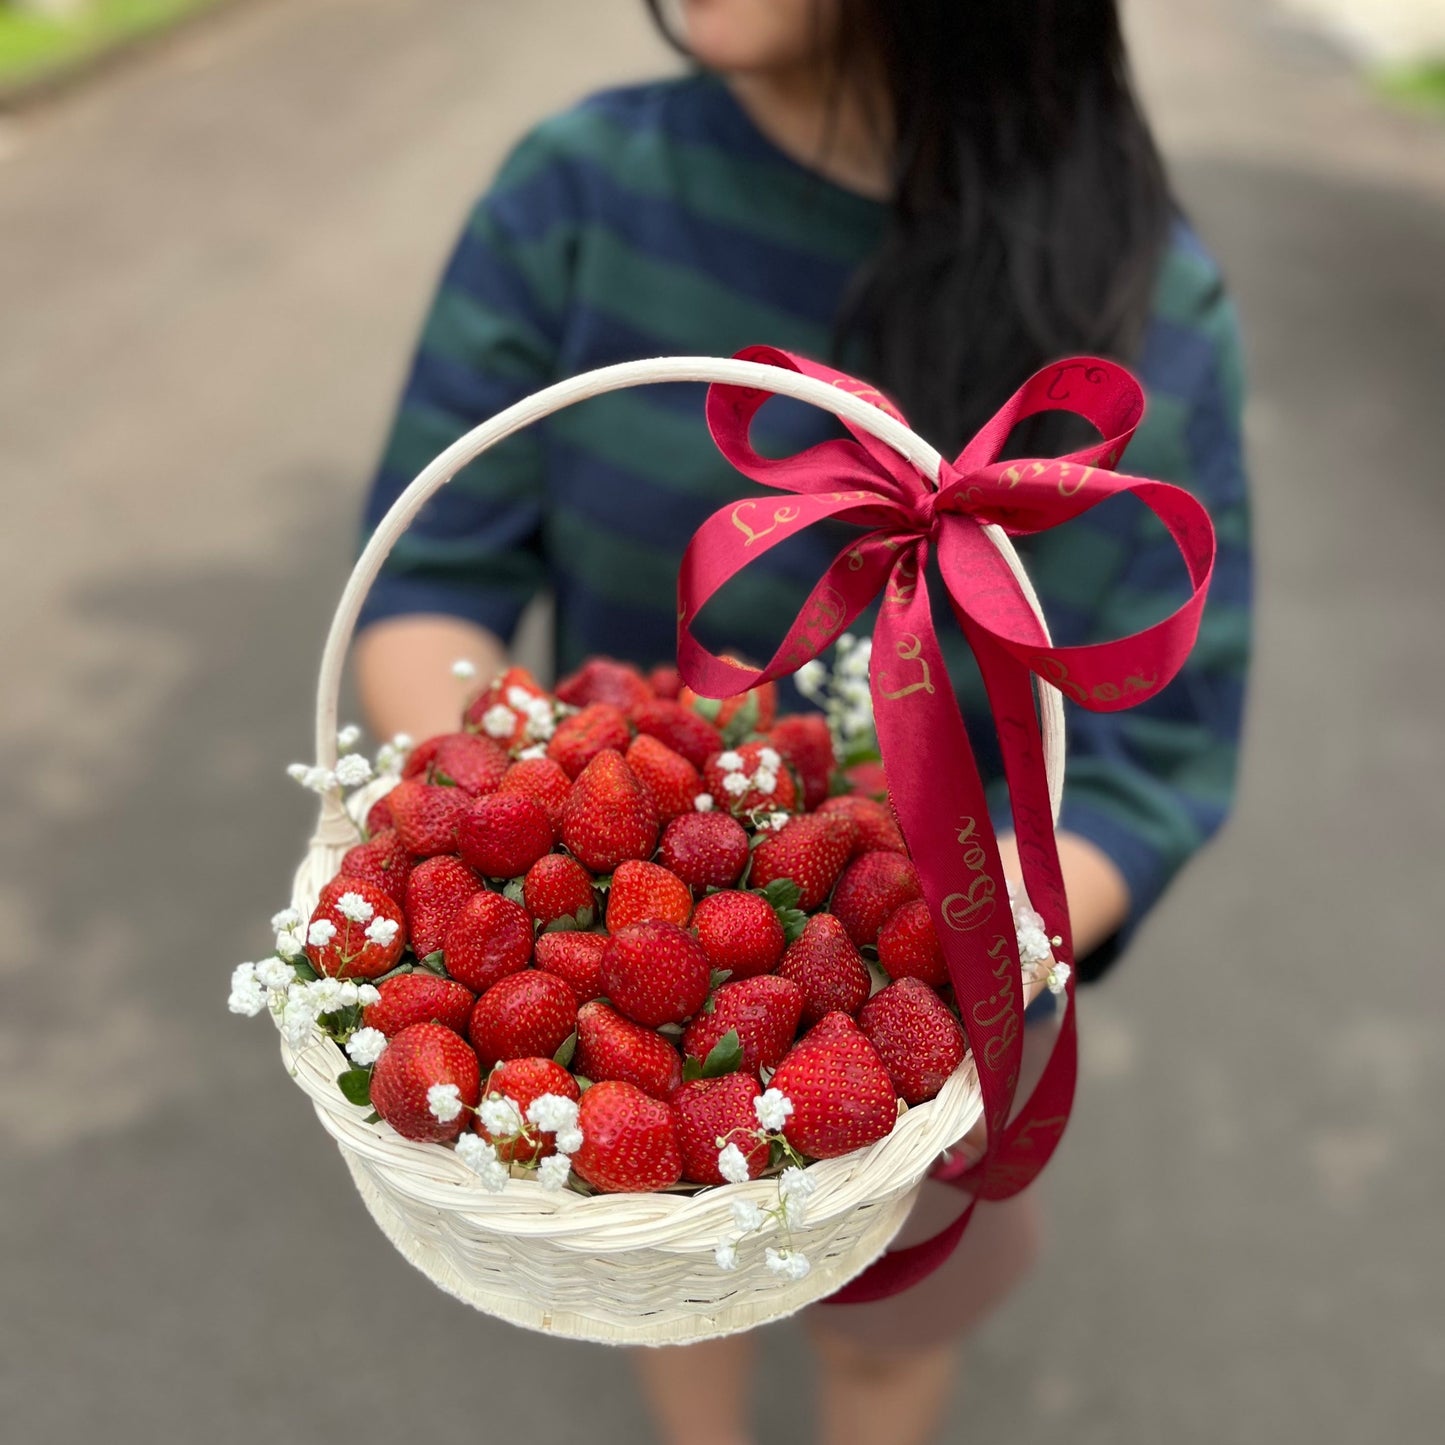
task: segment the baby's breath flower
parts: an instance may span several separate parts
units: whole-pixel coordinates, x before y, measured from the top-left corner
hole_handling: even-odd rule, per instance
[[[779,1197],[785,1223],[792,1225],[801,1223],[807,1207],[807,1201],[816,1189],[816,1181],[804,1170],[795,1166],[791,1166],[783,1171],[778,1183]]]
[[[468,659],[460,658],[452,663],[451,668],[452,675],[459,680],[470,680],[476,677],[477,673],[476,665]]]
[[[358,1002],[358,988],[355,982],[351,980],[340,980],[338,984],[335,996],[335,1007],[352,1007]]]
[[[527,1107],[526,1116],[528,1122],[545,1131],[553,1132],[572,1128],[576,1123],[579,1111],[578,1104],[571,1099],[561,1095],[545,1093],[536,1097]],[[562,1152],[574,1152],[569,1149]]]
[[[362,735],[362,730],[358,725],[349,724],[342,727],[337,733],[337,744],[339,750],[346,751],[352,749],[360,739]]]
[[[754,1109],[760,1125],[769,1132],[776,1132],[783,1128],[787,1118],[794,1112],[793,1104],[789,1098],[776,1088],[769,1088],[754,1099]]]
[[[782,764],[781,755],[774,749],[770,747],[763,747],[758,755],[761,766],[775,772]]]
[[[1063,962],[1057,962],[1047,976],[1047,986],[1054,995],[1063,995],[1066,991],[1068,981],[1072,973],[1070,966]]]
[[[750,783],[746,774],[739,772],[730,772],[725,774],[722,784],[725,791],[735,797],[740,797],[749,791]]]
[[[281,1024],[288,1042],[293,1049],[298,1049],[308,1041],[314,1028],[316,1014],[303,986],[294,984],[288,991],[287,1000],[281,1012]]]
[[[727,750],[717,756],[716,762],[718,766],[722,768],[724,772],[734,772],[740,770],[744,767],[744,761],[741,755],[735,750]]]
[[[766,815],[762,820],[761,825],[773,830],[781,829],[789,820],[791,816],[786,812],[778,811]]]
[[[427,1093],[428,1110],[439,1122],[448,1123],[456,1119],[462,1113],[462,1105],[458,1086],[454,1083],[431,1085]]]
[[[329,770],[317,766],[308,768],[301,780],[303,787],[316,793],[321,794],[331,791],[338,784],[335,774]]]
[[[346,1044],[346,1051],[352,1062],[361,1067],[367,1067],[377,1062],[388,1043],[387,1037],[380,1030],[370,1027],[363,1027],[355,1032]]]
[[[762,1228],[764,1216],[759,1206],[753,1201],[739,1200],[733,1202],[731,1209],[733,1221],[736,1228],[745,1233]]]
[[[547,757],[547,748],[540,743],[521,749],[517,754],[518,760],[532,760]]]
[[[295,970],[290,964],[279,958],[272,957],[255,964],[255,977],[265,988],[283,991],[295,980]]]
[[[711,795],[706,793],[700,793],[693,799],[693,808],[700,813],[704,813],[712,811],[715,805],[715,801]]]
[[[364,934],[369,941],[383,948],[390,947],[395,938],[400,926],[397,920],[378,915],[370,920]]]
[[[770,1271],[791,1281],[802,1280],[809,1272],[811,1267],[807,1257],[798,1251],[789,1249],[777,1249],[769,1247],[765,1252],[765,1259],[767,1267]]]
[[[414,746],[414,740],[409,733],[399,732],[393,736],[391,743],[392,747],[403,754],[409,754]]]
[[[508,689],[505,695],[505,702],[519,713],[528,713],[535,702],[541,702],[546,706],[545,700],[539,698],[534,694],[519,685],[513,684]]]
[[[520,1133],[522,1128],[522,1116],[518,1104],[509,1096],[493,1093],[481,1102],[479,1116],[483,1126],[490,1135],[509,1137]]]
[[[239,964],[233,971],[228,1006],[230,1012],[254,1018],[266,1006],[267,996],[266,990],[256,977],[257,964],[250,962]]]
[[[310,946],[320,949],[328,947],[337,934],[336,926],[327,919],[317,919],[310,924],[307,934],[307,941]]]
[[[536,1175],[538,1182],[544,1189],[559,1190],[564,1189],[570,1176],[571,1160],[565,1153],[558,1153],[542,1159],[537,1168]]]
[[[491,1192],[500,1192],[505,1189],[509,1176],[509,1167],[497,1158],[495,1147],[475,1134],[469,1132],[463,1134],[457,1141],[456,1154],[466,1166],[478,1175],[484,1187]]]
[[[828,670],[821,660],[815,658],[805,663],[798,670],[794,677],[796,687],[803,696],[810,699],[816,699],[827,685],[828,677]]]
[[[715,1247],[715,1260],[718,1267],[725,1271],[731,1271],[737,1268],[737,1251],[736,1242],[730,1239],[724,1239]]]
[[[556,1147],[559,1153],[569,1155],[573,1154],[583,1146],[583,1132],[574,1125],[557,1130],[555,1137]]]
[[[309,765],[301,762],[294,762],[286,768],[287,776],[299,783],[303,783],[309,770]]]
[[[347,788],[356,788],[369,781],[373,775],[372,763],[363,755],[354,751],[340,758],[336,764],[335,777],[340,785]]]
[[[731,1183],[743,1183],[749,1179],[749,1169],[746,1157],[735,1143],[728,1143],[718,1154],[718,1169],[724,1179]]]
[[[330,977],[322,977],[307,983],[305,987],[309,1004],[314,1014],[318,1015],[346,1006],[345,987],[340,980]]]
[[[374,917],[375,909],[362,895],[349,890],[337,899],[335,907],[342,916],[356,923],[366,923]]]
[[[358,986],[357,993],[357,1003],[366,1006],[379,1002],[381,995],[379,989],[371,983],[363,983]]]
[[[290,929],[280,932],[276,936],[276,950],[283,958],[293,959],[299,956],[303,952],[304,938],[302,931],[303,925],[299,923],[294,929]]]
[[[482,714],[481,723],[483,731],[490,737],[498,739],[510,737],[515,729],[518,715],[511,709],[502,704],[495,704]]]
[[[270,921],[270,926],[273,931],[279,932],[294,929],[302,923],[302,914],[293,907],[289,907],[273,915]]]

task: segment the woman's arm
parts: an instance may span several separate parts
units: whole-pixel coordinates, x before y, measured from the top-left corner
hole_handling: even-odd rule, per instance
[[[1119,931],[1129,916],[1131,900],[1128,885],[1121,871],[1104,851],[1084,837],[1061,830],[1055,838],[1068,902],[1075,957],[1082,957],[1092,952]],[[999,837],[999,848],[1006,876],[1016,880],[1022,877],[1016,842],[1012,834]]]

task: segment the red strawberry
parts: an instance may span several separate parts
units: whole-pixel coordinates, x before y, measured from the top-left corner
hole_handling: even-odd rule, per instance
[[[676,700],[683,686],[681,676],[675,666],[660,665],[651,669],[647,675],[647,682],[658,699]]]
[[[658,821],[646,793],[626,765],[621,753],[608,749],[594,758],[577,778],[563,810],[561,840],[585,867],[598,875],[611,873],[619,863],[629,858],[646,859],[654,852],[658,833]]]
[[[423,781],[430,781],[429,775],[436,753],[447,734],[439,734],[426,739],[412,748],[406,756],[402,766],[401,775],[403,779],[417,778]]]
[[[651,1192],[667,1188],[679,1181],[682,1169],[675,1119],[669,1105],[618,1079],[595,1084],[582,1094],[578,1122],[584,1141],[572,1158],[574,1172],[602,1192]]]
[[[469,796],[456,788],[433,785],[414,778],[400,782],[388,795],[397,832],[403,844],[413,856],[429,857],[452,853],[456,846],[457,825],[470,802]]]
[[[527,719],[522,709],[517,706],[518,698],[509,696],[516,690],[530,698],[546,698],[547,694],[525,668],[514,666],[509,668],[477,696],[467,708],[465,718],[466,727],[474,731],[482,727],[482,720],[486,713],[499,704],[507,706],[515,715],[515,723],[510,734],[494,739],[500,747],[509,748],[523,743],[526,739]]]
[[[381,831],[394,830],[394,821],[388,797],[384,795],[371,805],[365,820],[365,829],[370,838],[374,839]]]
[[[835,765],[832,737],[825,720],[819,713],[807,713],[780,718],[772,728],[768,739],[795,771],[802,785],[804,809],[812,811],[828,798],[831,778]]]
[[[365,980],[377,978],[395,966],[405,946],[407,935],[402,910],[386,890],[366,881],[341,875],[326,885],[311,916],[307,932],[319,922],[329,923],[334,931],[330,941],[323,946],[307,941],[304,952],[317,971],[334,977]],[[396,925],[387,943],[374,942],[367,931],[376,918]]]
[[[790,811],[798,804],[796,785],[779,752],[768,743],[753,742],[713,755],[706,763],[703,774],[705,790],[712,795],[718,807],[736,814],[746,814],[760,809]],[[739,794],[728,790],[726,779],[743,776],[751,785]]]
[[[681,879],[664,867],[640,860],[626,860],[617,866],[607,897],[606,925],[610,933],[615,933],[631,924],[651,920],[662,920],[684,927],[693,913],[692,892]]]
[[[467,1109],[478,1105],[480,1090],[480,1072],[476,1054],[454,1031],[439,1024],[424,1022],[410,1025],[392,1038],[375,1065],[371,1080],[371,1104],[384,1120],[403,1137],[420,1142],[441,1142],[456,1138],[467,1125]],[[437,1085],[454,1085],[464,1108],[452,1121],[439,1121],[429,1105],[428,1090]]]
[[[719,1139],[736,1145],[747,1161],[749,1178],[757,1178],[768,1165],[769,1144],[757,1137],[758,1122],[752,1101],[762,1093],[761,1084],[752,1073],[739,1072],[717,1078],[697,1079],[682,1085],[670,1099],[677,1121],[678,1140],[683,1160],[683,1177],[692,1182],[717,1185],[727,1182],[718,1167]]]
[[[510,1099],[517,1106],[519,1121],[524,1120],[527,1109],[541,1095],[550,1094],[577,1101],[581,1095],[576,1081],[566,1070],[549,1058],[523,1058],[503,1062],[493,1069],[484,1085],[484,1099],[496,1095]],[[520,1136],[498,1140],[483,1125],[479,1116],[473,1116],[472,1126],[479,1135],[495,1144],[498,1157],[505,1162],[533,1162],[556,1153],[555,1134],[526,1125],[536,1142],[530,1144]]]
[[[625,1018],[601,1002],[588,1002],[577,1014],[577,1047],[571,1064],[575,1071],[589,1080],[622,1079],[656,1098],[667,1099],[682,1080],[681,1058],[676,1048],[661,1034]]]
[[[934,987],[945,987],[950,981],[927,901],[916,899],[902,905],[889,916],[878,933],[877,944],[880,963],[892,979],[914,978]]]
[[[653,921],[632,924],[614,934],[601,962],[607,997],[628,1018],[651,1027],[682,1022],[700,1009],[708,994],[711,967],[701,946],[691,934],[673,923]]]
[[[824,815],[842,814],[851,817],[857,826],[857,835],[853,848],[853,856],[870,851],[889,851],[906,854],[907,848],[897,823],[887,805],[870,798],[854,794],[848,794],[828,799],[817,811]]]
[[[934,1097],[961,1063],[967,1047],[964,1032],[956,1017],[928,985],[915,978],[903,978],[880,991],[865,1004],[859,1015],[859,1027],[877,1051],[898,1094],[912,1106]]]
[[[460,983],[425,972],[411,972],[386,979],[378,985],[380,999],[364,1008],[362,1019],[364,1026],[378,1029],[389,1038],[415,1023],[437,1022],[464,1037],[475,995]]]
[[[556,762],[549,758],[541,757],[520,760],[508,770],[497,790],[500,795],[520,795],[530,797],[542,805],[554,830],[560,827],[562,809],[572,785],[572,780]]]
[[[625,759],[651,800],[661,823],[694,812],[694,801],[703,790],[701,775],[690,762],[655,738],[642,734],[635,738],[627,748]]]
[[[484,1068],[490,1068],[500,1061],[528,1057],[552,1057],[571,1034],[576,1026],[577,1002],[571,986],[553,974],[531,969],[503,977],[478,999],[469,1022],[469,1035]]]
[[[631,733],[624,714],[612,704],[595,703],[559,722],[547,749],[547,755],[559,764],[574,781],[598,754],[609,749],[623,753],[631,740]]]
[[[901,905],[921,897],[921,886],[912,861],[894,852],[875,851],[863,854],[850,863],[837,884],[832,901],[832,910],[842,922],[850,937],[860,947],[875,943],[882,925]]]
[[[538,934],[534,947],[536,967],[560,977],[571,986],[581,1005],[604,995],[600,960],[610,940],[604,934],[569,931],[555,931]]]
[[[695,767],[701,768],[708,758],[725,747],[721,732],[691,709],[678,702],[659,698],[633,707],[627,716],[639,733],[653,737],[683,757]]]
[[[699,901],[693,914],[693,926],[712,967],[717,970],[728,970],[733,980],[748,978],[773,971],[781,960],[786,941],[783,927],[770,903],[760,894],[741,891],[721,891],[707,895]]]
[[[803,1022],[811,1025],[834,1011],[855,1015],[869,997],[872,982],[867,967],[838,918],[823,912],[810,918],[803,933],[786,951],[779,969],[779,976],[795,981],[804,993]]]
[[[862,762],[845,770],[845,776],[855,794],[866,796],[880,801],[887,797],[887,784],[885,772],[881,763],[873,762]]]
[[[837,820],[818,814],[807,814],[790,819],[780,830],[768,836],[753,851],[749,882],[759,889],[778,879],[791,879],[799,888],[798,907],[810,913],[823,905],[847,862],[851,837],[839,828]]]
[[[720,728],[726,727],[746,708],[751,710],[756,703],[756,714],[753,718],[750,730],[764,732],[771,728],[776,717],[778,696],[776,683],[768,682],[745,693],[718,701],[702,698],[685,685],[679,695],[679,700],[709,718]],[[725,655],[723,660],[738,665],[737,659]]]
[[[638,668],[630,664],[603,657],[592,657],[580,669],[558,683],[554,690],[558,699],[571,706],[582,707],[595,703],[606,703],[625,710],[652,697],[652,689]]]
[[[473,733],[459,732],[443,736],[439,741],[427,770],[426,778],[428,782],[453,785],[470,796],[482,796],[496,790],[510,765],[510,759],[505,749],[490,737]]]
[[[555,840],[553,828],[541,803],[521,795],[505,796],[494,794],[477,799],[460,820],[457,835],[457,850],[468,865],[485,877],[508,879],[522,875],[541,857],[550,851]]]
[[[444,966],[450,975],[477,993],[483,993],[503,978],[525,969],[531,957],[533,942],[532,920],[524,908],[499,894],[482,891],[471,896],[460,909],[446,931],[443,946]]]
[[[413,951],[420,959],[442,949],[448,928],[467,900],[483,887],[481,880],[456,857],[433,857],[416,865],[407,877],[405,907],[408,933]]]
[[[749,838],[741,824],[727,813],[709,812],[681,816],[668,823],[663,833],[658,855],[660,861],[699,894],[710,888],[730,888],[741,877],[749,857]]]
[[[395,830],[387,828],[375,833],[368,842],[356,845],[343,856],[338,872],[342,875],[362,879],[383,890],[399,904],[404,902],[406,879],[412,866],[410,856]]]
[[[722,985],[712,999],[712,1011],[701,1014],[689,1025],[683,1037],[684,1055],[703,1061],[727,1032],[736,1030],[742,1049],[742,1069],[751,1072],[776,1066],[792,1046],[803,1008],[803,990],[791,980],[774,975],[765,975]]]
[[[528,869],[523,882],[523,901],[530,915],[545,928],[562,920],[569,920],[579,928],[589,928],[594,920],[596,907],[591,875],[573,858],[564,854],[545,854]]]
[[[794,1106],[782,1130],[790,1145],[812,1158],[834,1158],[874,1142],[890,1133],[897,1116],[897,1099],[888,1073],[874,1048],[846,1015],[830,1015],[791,1049],[770,1080],[770,1087],[780,1090]]]

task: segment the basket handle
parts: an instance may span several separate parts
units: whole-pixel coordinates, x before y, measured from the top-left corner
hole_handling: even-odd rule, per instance
[[[582,373],[535,392],[465,434],[434,459],[399,496],[377,526],[358,559],[340,597],[323,650],[317,688],[315,748],[317,764],[330,770],[336,763],[339,695],[343,670],[362,604],[391,550],[427,501],[469,463],[509,436],[578,401],[637,386],[665,382],[723,383],[755,388],[815,405],[887,443],[937,486],[942,459],[937,451],[902,423],[874,405],[841,388],[783,368],[750,361],[701,357],[668,357],[625,362]],[[1062,694],[1038,680],[1043,747],[1052,813],[1056,822],[1062,795],[1064,751]],[[314,842],[334,844],[354,839],[355,831],[337,793],[324,794]],[[991,524],[982,529],[1006,561],[1047,635],[1047,626],[1036,594],[1013,547],[1001,529]]]

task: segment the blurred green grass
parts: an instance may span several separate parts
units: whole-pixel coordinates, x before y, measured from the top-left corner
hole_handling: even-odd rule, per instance
[[[216,5],[220,0],[92,0],[70,15],[47,14],[0,3],[0,91],[17,90],[58,76],[110,50],[166,28],[178,20]]]
[[[1445,59],[1387,71],[1377,77],[1378,88],[1389,98],[1405,105],[1445,114]]]

